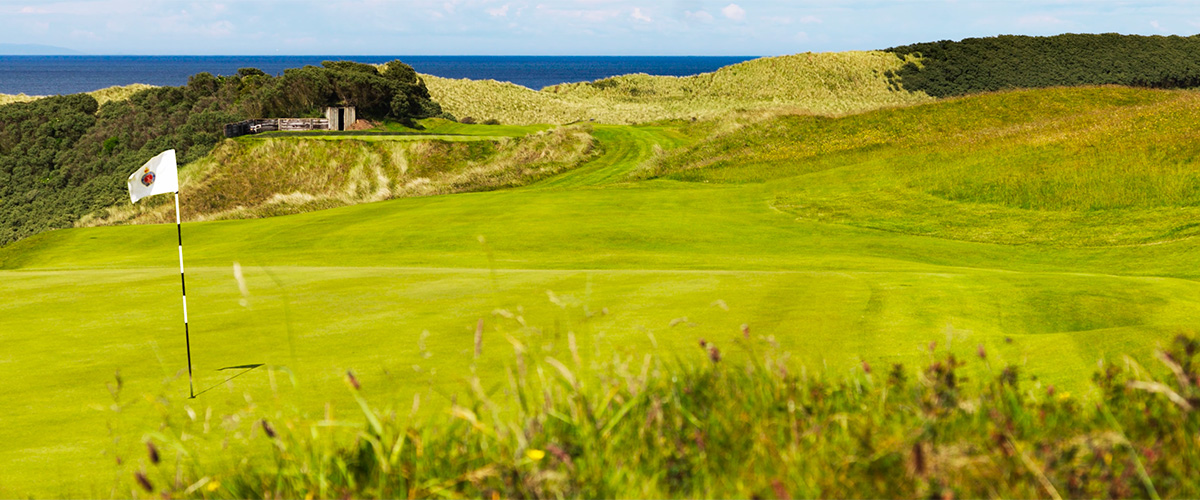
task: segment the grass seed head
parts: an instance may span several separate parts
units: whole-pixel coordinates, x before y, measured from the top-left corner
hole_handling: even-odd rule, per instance
[[[266,419],[262,419],[260,422],[263,429],[268,438],[274,439],[276,436],[276,432]]]
[[[158,451],[153,443],[148,440],[146,443],[148,454],[150,461],[154,464],[158,464],[160,461],[160,457]]]
[[[361,385],[351,370],[348,370],[346,374],[348,383],[353,387],[356,391],[361,389]]]
[[[151,493],[155,490],[152,484],[145,473],[141,471],[135,472],[135,478],[138,483],[146,492]]]

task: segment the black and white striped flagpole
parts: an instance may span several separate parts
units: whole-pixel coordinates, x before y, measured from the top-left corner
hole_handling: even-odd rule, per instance
[[[186,282],[184,276],[183,256],[182,249],[181,222],[179,206],[179,191],[174,192],[176,212],[177,226],[178,247],[180,266],[182,297],[184,326],[185,330],[185,342],[187,350],[187,356],[189,379],[189,397],[194,399],[194,386],[191,361],[190,348],[190,340],[188,328],[188,324],[186,294]]]

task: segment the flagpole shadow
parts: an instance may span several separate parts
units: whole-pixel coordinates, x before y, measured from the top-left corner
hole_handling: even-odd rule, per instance
[[[264,365],[262,362],[257,364],[250,364],[231,366],[218,369],[217,371],[234,370],[243,370],[215,385],[212,386],[197,393],[193,396],[193,399],[222,385],[251,371]]]

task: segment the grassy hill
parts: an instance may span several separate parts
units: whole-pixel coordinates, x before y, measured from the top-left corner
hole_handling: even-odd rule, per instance
[[[887,81],[886,73],[900,68],[905,62],[886,52],[841,52],[837,53],[809,53],[757,59],[725,67],[714,72],[685,77],[626,75],[591,82],[556,85],[536,91],[512,84],[490,81],[454,80],[425,75],[425,80],[432,96],[447,111],[460,118],[496,119],[503,123],[566,123],[592,119],[601,123],[628,124],[670,119],[711,119],[739,111],[786,108],[813,114],[835,115],[930,101],[924,93],[913,93],[898,89]]]
[[[396,199],[271,218],[187,223],[183,227],[197,399],[187,401],[174,229],[170,224],[81,228],[46,232],[0,248],[0,327],[6,346],[0,365],[13,409],[0,429],[1,496],[123,496],[164,419],[241,438],[260,436],[262,412],[291,412],[313,418],[362,418],[358,403],[345,389],[345,372],[353,369],[371,400],[395,402],[396,413],[438,418],[467,390],[504,405],[514,348],[532,359],[571,359],[576,351],[614,364],[580,365],[579,370],[649,370],[694,349],[700,338],[728,346],[746,324],[755,340],[779,350],[793,373],[845,374],[866,362],[879,367],[925,361],[930,341],[964,359],[984,347],[990,363],[1018,365],[1032,392],[1054,386],[1084,399],[1098,397],[1086,382],[1099,360],[1144,359],[1179,332],[1193,331],[1200,304],[1195,239],[1163,234],[1191,212],[1193,93],[1085,87],[992,94],[835,118],[788,114],[740,120],[593,126],[595,154],[574,168],[515,189]],[[418,146],[357,139],[306,145],[312,152],[345,147],[372,154]],[[292,155],[291,138],[231,144],[247,159],[275,148]],[[1107,225],[1040,229],[1041,217],[1097,217],[1110,217]],[[722,350],[732,367],[751,362],[750,352]],[[963,375],[985,376],[986,365],[972,365]],[[473,355],[480,318],[482,355]],[[1153,214],[1185,214],[1162,223]]]
[[[673,154],[646,170],[647,174],[690,181],[725,183],[767,182],[775,196],[773,206],[805,219],[935,237],[1011,245],[1086,246],[1147,245],[1192,238],[1198,233],[1194,221],[1200,213],[1200,169],[1195,160],[1200,153],[1191,124],[1200,122],[1197,93],[1178,91],[1141,91],[1117,86],[1001,93],[947,101],[933,105],[873,112],[837,119],[806,116],[784,116],[736,129]]]
[[[248,137],[224,141],[207,157],[181,170],[181,210],[186,220],[194,221],[276,216],[408,196],[420,196],[495,189],[524,185],[577,166],[590,157],[593,140],[584,126],[564,127],[513,137],[502,135],[477,135],[481,132],[500,132],[489,126],[453,126],[439,119],[433,128],[455,130],[458,135],[333,135]],[[98,216],[85,217],[78,225],[89,226],[122,223],[160,223],[175,220],[173,199],[160,198],[138,204],[120,203]]]

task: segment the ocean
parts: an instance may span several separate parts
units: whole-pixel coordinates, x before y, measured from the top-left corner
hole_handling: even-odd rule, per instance
[[[490,79],[515,83],[535,90],[559,83],[589,81],[623,74],[642,73],[657,75],[685,76],[714,71],[721,67],[755,58],[750,56],[388,56],[0,56],[0,94],[52,95],[85,92],[112,86],[139,83],[163,86],[180,86],[186,84],[189,76],[201,72],[223,75],[234,74],[239,68],[254,67],[276,76],[288,68],[319,64],[326,60],[349,60],[375,64],[400,59],[422,73],[451,78]]]

